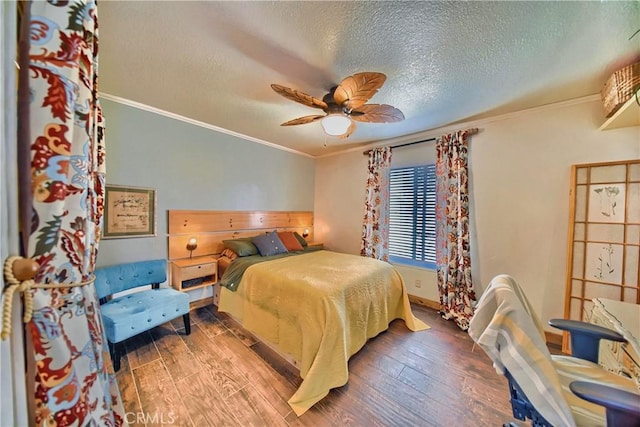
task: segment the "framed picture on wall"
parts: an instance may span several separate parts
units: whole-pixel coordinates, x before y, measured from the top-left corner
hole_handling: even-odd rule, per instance
[[[102,237],[106,239],[115,238],[152,237],[156,235],[156,200],[155,189],[135,187],[129,187],[114,185],[106,185],[104,221]]]

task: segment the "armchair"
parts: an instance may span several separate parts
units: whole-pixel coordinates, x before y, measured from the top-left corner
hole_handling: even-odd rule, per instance
[[[552,356],[546,346],[542,325],[516,281],[511,276],[501,275],[493,279],[479,301],[475,314],[470,323],[469,335],[491,358],[497,371],[508,378],[514,417],[521,420],[531,419],[533,426],[605,426],[608,420],[610,426],[625,425],[640,425],[640,393],[632,380],[608,372],[592,361],[570,356]],[[597,333],[597,329],[587,325],[582,332],[590,336]],[[572,322],[553,322],[567,328],[573,328]],[[574,344],[582,355],[581,344],[576,340]],[[591,394],[594,388],[599,388],[594,398]],[[607,330],[607,336],[617,338]],[[623,399],[611,402],[617,396]],[[585,341],[599,342],[590,338]]]
[[[143,261],[117,265],[95,269],[95,287],[101,304],[100,308],[115,372],[120,369],[120,356],[124,351],[122,343],[127,339],[171,320],[179,316],[183,317],[186,335],[190,335],[189,302],[189,295],[171,288],[160,288],[160,284],[166,281],[166,260]],[[141,290],[113,298],[113,295],[124,291],[150,285],[151,289]]]

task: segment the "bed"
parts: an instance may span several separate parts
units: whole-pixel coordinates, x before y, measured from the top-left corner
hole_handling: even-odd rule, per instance
[[[222,240],[218,261],[221,286],[217,303],[219,311],[228,313],[246,329],[296,365],[303,380],[298,389],[288,402],[297,415],[301,415],[327,395],[332,388],[343,386],[348,381],[348,360],[372,338],[388,328],[389,323],[395,319],[402,319],[411,331],[425,330],[429,327],[413,316],[402,277],[393,266],[385,262],[359,256],[334,252],[318,248],[302,247],[273,254],[267,251],[263,253],[245,253],[236,244],[253,238],[250,233],[238,234]],[[259,234],[274,237],[278,231],[268,228]],[[279,235],[296,235],[303,242],[298,233],[286,228]],[[284,237],[277,245],[283,245]]]

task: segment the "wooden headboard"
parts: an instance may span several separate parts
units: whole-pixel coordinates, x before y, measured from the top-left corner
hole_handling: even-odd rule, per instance
[[[308,228],[310,235],[306,238],[311,241],[313,237],[313,212],[307,211],[219,211],[197,210],[169,210],[168,226],[169,252],[169,260],[188,258],[190,254],[186,247],[188,241],[192,238],[197,238],[197,248],[193,252],[193,256],[218,255],[224,249],[222,241],[233,238],[254,236],[260,232],[265,232],[274,230],[283,231],[296,231],[301,234]]]

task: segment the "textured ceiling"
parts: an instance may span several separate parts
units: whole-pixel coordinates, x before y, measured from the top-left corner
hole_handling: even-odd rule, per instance
[[[630,38],[640,27],[640,2],[370,2],[175,2],[105,1],[99,3],[100,43],[100,92],[147,105],[237,133],[316,156],[372,142],[405,136],[454,123],[528,108],[598,93],[611,72],[640,58],[640,34]],[[370,102],[390,104],[400,109],[406,118],[403,122],[384,124],[357,123],[357,129],[347,141],[325,136],[318,122],[285,128],[278,125],[293,118],[322,112],[288,100],[273,92],[269,85],[276,82],[319,98],[348,75],[364,71],[375,71],[387,74],[387,81]]]

